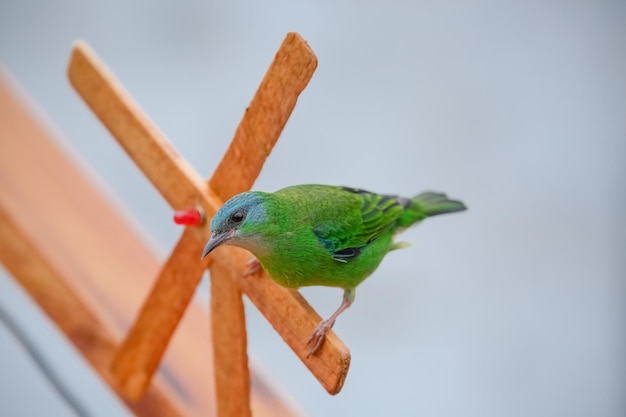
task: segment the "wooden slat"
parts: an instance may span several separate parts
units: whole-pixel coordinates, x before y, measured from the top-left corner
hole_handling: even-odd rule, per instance
[[[85,179],[83,175],[50,139],[43,128],[32,118],[0,77],[0,168],[0,206],[1,216],[0,255],[5,266],[108,383],[113,382],[108,368],[115,349],[115,340],[120,335],[130,316],[129,299],[145,290],[145,284],[130,277],[141,270],[148,274],[158,265],[155,257],[141,245],[132,232],[132,226],[119,219]],[[140,401],[126,401],[136,414],[145,416],[194,415],[194,408],[183,408],[167,381],[159,380]],[[176,370],[171,376],[170,382],[179,384],[181,376]],[[194,396],[193,390],[186,394]]]
[[[213,335],[213,340],[216,392],[218,416],[223,417],[249,417],[251,413],[250,404],[245,399],[249,398],[250,390],[250,378],[248,366],[246,325],[242,295],[240,290],[235,281],[229,278],[230,272],[215,262],[211,269],[211,312]]]
[[[190,229],[186,229],[161,271],[128,336],[121,345],[110,368],[122,392],[134,400],[140,398],[147,389],[164,353],[168,343],[188,306],[205,269],[205,265],[198,261],[197,253],[203,249],[196,239],[190,238]]]
[[[68,68],[68,77],[73,86],[104,125],[166,200],[175,210],[186,209],[203,202],[209,210],[221,204],[221,200],[209,189],[204,180],[177,152],[134,101],[90,48],[84,42],[77,42],[73,47]]]
[[[68,72],[71,82],[79,93],[151,180],[175,210],[200,205],[209,220],[223,202],[190,166],[182,160],[156,128],[152,127],[148,119],[94,54],[84,43],[77,43],[73,50]],[[304,323],[317,323],[320,318],[304,300],[276,285],[259,288],[252,284],[241,287],[243,291],[276,329],[295,328]],[[336,394],[343,385],[349,365],[349,352],[343,343],[325,343],[325,353],[306,360],[307,353],[301,346],[308,338],[308,334],[298,341],[291,337],[281,336],[308,367],[314,375],[331,394]],[[195,237],[203,245],[209,238],[208,225],[192,228]],[[279,306],[270,306],[263,297],[273,298],[285,304]],[[124,114],[123,121],[115,120],[117,112]],[[276,310],[290,312],[283,316],[275,314]],[[311,332],[314,326],[300,330],[304,332]],[[333,334],[329,333],[329,340],[338,340]],[[145,142],[141,146],[130,143],[135,141]],[[168,154],[173,160],[168,161]],[[281,296],[276,296],[277,290]]]
[[[305,40],[298,33],[292,32],[286,36],[237,128],[233,139],[226,153],[209,181],[210,187],[225,201],[234,195],[250,189],[260,172],[265,161],[278,139],[297,102],[298,97],[310,80],[317,66],[317,58]]]
[[[16,223],[1,206],[0,209],[0,258],[7,269],[59,327],[65,335],[110,385],[115,386],[108,368],[116,347],[113,338],[92,312],[73,292],[64,282],[62,277],[40,253],[35,243],[17,227]],[[148,389],[145,396],[137,401],[125,401],[137,416],[178,416],[182,417],[185,415],[179,407],[175,407],[161,389],[153,387]]]

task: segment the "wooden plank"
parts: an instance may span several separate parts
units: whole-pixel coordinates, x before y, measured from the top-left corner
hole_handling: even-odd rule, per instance
[[[213,263],[211,270],[211,312],[213,336],[215,379],[218,416],[223,417],[251,417],[251,411],[249,402],[244,400],[250,396],[250,378],[248,364],[246,327],[244,309],[241,291],[234,280],[229,277],[230,271],[223,268],[221,264]]]
[[[90,363],[115,390],[112,378],[108,368],[116,347],[115,343],[111,335],[93,313],[73,292],[64,282],[60,275],[40,253],[34,243],[16,227],[16,223],[0,205],[0,258],[7,269],[30,295],[58,325],[60,329]],[[135,401],[126,401],[127,406],[138,416],[178,416],[182,417],[186,414],[168,398],[168,394],[153,386],[148,389],[144,397]]]
[[[232,142],[209,182],[210,187],[225,201],[234,195],[250,189],[258,176],[266,159],[276,143],[294,108],[300,94],[308,84],[317,66],[317,58],[305,40],[298,33],[292,32],[286,36],[237,128]]]
[[[65,333],[106,381],[115,388],[108,368],[113,358],[113,350],[126,332],[141,301],[149,291],[153,279],[159,272],[160,262],[131,222],[123,218],[119,211],[94,183],[91,174],[67,146],[52,137],[17,97],[0,74],[0,161],[0,205],[4,213],[8,213],[15,232],[7,237],[8,227],[1,226],[3,247],[0,255],[10,271],[9,262],[31,271],[33,284],[29,285],[34,297]],[[136,401],[122,398],[138,415],[155,416],[166,415],[166,410],[178,410],[184,416],[215,416],[212,361],[213,353],[209,335],[210,324],[205,310],[196,303],[191,303],[179,325],[160,366],[160,371],[143,399]],[[252,401],[255,416],[293,416],[298,414],[281,400],[274,390],[263,384],[263,376],[256,373]],[[44,260],[46,267],[72,291],[69,296],[60,284],[51,288],[53,278],[37,267],[36,259]],[[27,246],[16,253],[10,251],[17,243],[16,233],[27,238]],[[157,392],[165,398],[163,403],[152,399]],[[89,307],[86,313],[81,306]]]
[[[83,176],[50,140],[43,129],[30,116],[0,78],[0,137],[6,138],[0,141],[0,254],[3,264],[55,322],[60,329],[110,385],[112,381],[108,368],[115,349],[115,339],[121,332],[125,313],[129,313],[127,296],[115,292],[115,288],[121,289],[132,297],[141,285],[129,278],[127,285],[100,291],[103,278],[98,272],[112,273],[111,285],[115,286],[139,269],[150,272],[150,261],[156,266],[156,260],[151,254],[141,250],[133,240],[132,227],[114,217],[105,206],[100,207],[101,199],[86,182]],[[136,414],[146,416],[191,415],[193,410],[182,407],[167,382],[159,380],[142,400],[125,402]],[[115,234],[116,248],[101,246],[101,241],[113,243],[110,234]],[[126,250],[135,255],[134,263],[129,265]],[[120,309],[108,311],[116,297]],[[175,372],[171,382],[178,383],[179,374]],[[128,226],[128,234],[120,233]]]
[[[319,351],[315,355],[308,357],[310,347],[305,344],[311,333],[322,319],[297,291],[284,288],[277,284],[265,273],[244,277],[244,273],[248,267],[246,261],[251,257],[250,253],[242,249],[230,246],[225,246],[215,249],[216,254],[212,268],[219,267],[228,272],[231,279],[236,281],[243,291],[300,359],[326,390],[333,395],[337,394],[342,388],[349,369],[351,358],[349,350],[332,330],[328,332],[326,340]]]
[[[188,306],[205,269],[205,265],[198,261],[196,254],[203,249],[196,239],[189,237],[190,229],[186,229],[160,273],[134,324],[116,354],[111,367],[111,371],[120,389],[127,396],[133,399],[139,399],[148,388],[152,377],[157,369],[168,343]]]
[[[90,48],[84,42],[78,42],[73,47],[68,68],[68,76],[71,83],[87,104],[160,193],[175,210],[187,209],[201,202],[205,210],[220,205],[221,201],[209,188],[203,178],[182,158],[134,101]]]
[[[94,54],[83,42],[74,46],[68,72],[71,82],[79,93],[127,151],[161,192],[175,210],[200,205],[209,220],[221,205],[222,201],[188,164],[182,160],[156,128],[152,127],[148,119]],[[270,322],[275,329],[294,328],[303,323],[319,322],[319,317],[303,299],[276,285],[257,288],[255,283],[241,288]],[[308,340],[308,334],[298,342],[292,337],[282,337],[322,384],[332,394],[336,394],[343,385],[349,365],[349,352],[343,343],[325,343],[326,352],[306,361],[307,352],[301,350],[302,342]],[[210,235],[208,225],[190,228],[196,239],[204,245]],[[287,304],[272,307],[260,297],[268,297]],[[289,311],[288,315],[275,315],[274,310]],[[117,112],[123,113],[123,121],[115,120]],[[147,142],[140,146],[132,144],[133,140]],[[334,335],[329,334],[328,340],[338,340]],[[312,332],[313,326],[303,330]],[[168,154],[173,160],[168,161]]]

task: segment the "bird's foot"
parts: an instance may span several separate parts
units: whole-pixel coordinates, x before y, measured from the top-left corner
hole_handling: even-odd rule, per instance
[[[246,277],[250,276],[255,274],[261,270],[261,265],[258,260],[254,257],[252,257],[247,261],[248,269],[245,271],[243,276]]]
[[[319,325],[315,328],[307,342],[307,346],[311,344],[311,347],[307,358],[313,355],[320,349],[324,342],[326,337],[327,332],[331,329],[334,324],[334,320],[324,320],[318,324]]]

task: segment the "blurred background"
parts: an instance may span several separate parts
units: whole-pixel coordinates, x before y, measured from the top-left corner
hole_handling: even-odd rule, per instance
[[[286,33],[295,29],[307,40],[319,58],[319,66],[254,188],[269,191],[297,183],[341,184],[408,196],[426,190],[439,190],[464,201],[470,209],[465,213],[432,219],[403,234],[414,246],[390,254],[372,277],[359,287],[354,305],[339,319],[334,329],[352,350],[352,366],[342,393],[332,398],[324,391],[251,304],[246,303],[250,353],[276,383],[310,416],[626,416],[626,231],[623,208],[626,203],[626,3],[617,1],[487,1],[415,2],[327,1],[307,2],[113,1],[101,2],[3,0],[0,4],[0,66],[17,81],[162,256],[166,256],[182,231],[171,222],[171,210],[70,87],[65,74],[71,44],[79,38],[87,41],[176,148],[202,174],[208,178],[224,152],[245,109]],[[82,362],[4,270],[0,270],[0,304],[39,345],[63,379],[88,406],[93,416],[123,415],[128,412]],[[0,416],[73,415],[4,325],[0,327]],[[302,291],[324,317],[341,303],[341,290],[313,288]],[[206,304],[206,283],[197,296]]]

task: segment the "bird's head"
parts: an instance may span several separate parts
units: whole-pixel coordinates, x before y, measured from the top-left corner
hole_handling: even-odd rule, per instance
[[[218,211],[212,219],[210,227],[211,231],[211,236],[202,253],[202,259],[217,247],[223,244],[230,244],[243,247],[249,249],[249,239],[258,234],[262,229],[267,217],[264,202],[264,197],[265,193],[255,192],[246,192],[237,195],[228,200]]]

